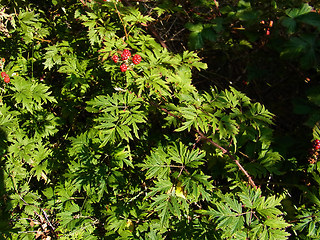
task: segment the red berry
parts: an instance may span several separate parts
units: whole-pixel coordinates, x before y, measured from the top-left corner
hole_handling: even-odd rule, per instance
[[[137,54],[136,53],[133,57],[132,62],[136,65],[140,63],[141,61],[141,56]]]
[[[10,81],[10,77],[8,75],[4,77],[4,81],[5,83],[9,83]]]
[[[1,72],[1,77],[4,78],[8,75],[7,74],[6,72]]]
[[[270,31],[271,30],[267,29],[266,34],[268,37],[270,35]]]
[[[121,54],[121,58],[122,60],[126,60],[131,56],[131,52],[127,49],[123,50],[123,53]]]
[[[313,141],[313,145],[314,147],[319,146],[320,148],[320,140],[318,139],[317,139]]]
[[[120,67],[121,72],[123,72],[127,71],[127,67],[126,64],[122,64]]]
[[[123,61],[128,59],[129,57],[126,55],[122,54],[121,56],[121,60],[123,60]]]
[[[112,58],[112,59],[116,64],[118,62],[119,58],[117,55],[113,55]]]
[[[130,57],[131,56],[131,52],[127,49],[126,48],[123,52],[123,54],[125,54]]]

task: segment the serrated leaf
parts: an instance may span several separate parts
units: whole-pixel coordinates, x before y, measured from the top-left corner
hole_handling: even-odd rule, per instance
[[[291,225],[287,223],[286,222],[286,221],[280,218],[276,218],[272,219],[268,219],[263,223],[270,227],[276,229],[289,227]]]
[[[171,162],[167,155],[162,147],[160,147],[157,149],[152,151],[150,156],[148,156],[145,160],[143,164],[139,164],[136,166],[142,167],[142,170],[148,169],[147,170],[146,176],[148,180],[149,179],[155,177],[159,179],[167,179],[169,176],[170,168],[170,164]]]
[[[271,229],[269,232],[269,239],[276,240],[287,240],[288,238],[291,234],[283,230],[277,229]]]

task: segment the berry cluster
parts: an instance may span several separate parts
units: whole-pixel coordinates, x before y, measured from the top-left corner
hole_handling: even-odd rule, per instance
[[[271,19],[269,23],[269,24],[264,21],[261,21],[260,23],[268,27],[264,29],[266,33],[267,36],[271,35],[270,34],[270,27],[271,29],[273,25],[273,21]]]
[[[313,148],[317,150],[319,150],[320,148],[320,140],[318,139],[317,139],[313,141]]]
[[[121,53],[119,60],[119,56],[117,54],[113,55],[111,59],[112,59],[114,63],[118,63],[121,58],[121,62],[122,60],[120,67],[121,72],[126,72],[128,69],[129,64],[130,66],[130,62],[128,65],[129,59],[130,61],[131,54],[130,50],[126,49]],[[141,61],[142,60],[140,55],[136,54],[132,57],[131,62],[135,65],[136,65],[140,63]]]
[[[1,76],[3,79],[5,83],[9,83],[10,82],[10,78],[8,74],[5,72],[1,72]]]
[[[141,61],[141,56],[137,54],[136,53],[133,57],[132,62],[136,65],[140,63]]]
[[[121,55],[121,58],[123,61],[129,59],[130,56],[131,58],[131,52],[129,50],[125,49]]]
[[[317,162],[318,158],[318,154],[319,154],[318,152],[320,148],[320,141],[319,139],[315,139],[317,140],[314,140],[312,144],[312,148],[310,149],[309,154],[308,162],[311,164],[315,164]]]
[[[116,64],[118,62],[119,58],[117,55],[113,55],[112,58],[112,59]]]
[[[121,72],[123,72],[127,71],[127,65],[126,64],[122,64],[120,67]]]
[[[3,71],[2,73],[1,71],[1,76],[3,79],[5,83],[9,83],[10,82],[10,78],[8,74],[7,73]],[[5,61],[4,57],[3,59],[2,57],[0,60],[0,69],[3,69]]]

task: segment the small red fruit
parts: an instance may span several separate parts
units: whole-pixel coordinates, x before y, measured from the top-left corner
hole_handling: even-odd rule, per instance
[[[8,75],[4,77],[4,81],[5,83],[9,83],[10,81],[10,77]]]
[[[318,139],[317,139],[313,141],[313,145],[314,147],[319,146],[320,146],[320,140]]]
[[[131,52],[127,49],[123,50],[123,53],[121,54],[121,58],[122,60],[126,60],[131,56]]]
[[[136,65],[140,63],[141,61],[141,56],[137,54],[136,53],[133,57],[132,62]]]
[[[8,75],[7,74],[6,72],[1,72],[1,77],[4,78]]]
[[[120,67],[121,72],[123,72],[127,71],[127,67],[126,64],[122,64]]]
[[[120,58],[116,55],[114,55],[113,54],[112,59],[114,62],[115,63],[117,63],[119,59]]]

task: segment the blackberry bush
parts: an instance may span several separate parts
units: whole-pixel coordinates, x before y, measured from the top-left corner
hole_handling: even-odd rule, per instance
[[[0,86],[0,232],[3,239],[277,239],[318,239],[320,235],[319,226],[319,188],[320,178],[318,156],[320,134],[319,122],[318,49],[317,41],[320,29],[319,5],[299,1],[260,3],[244,0],[219,2],[213,1],[119,1],[113,0],[47,1],[10,1],[0,4],[0,71],[3,82]]]

